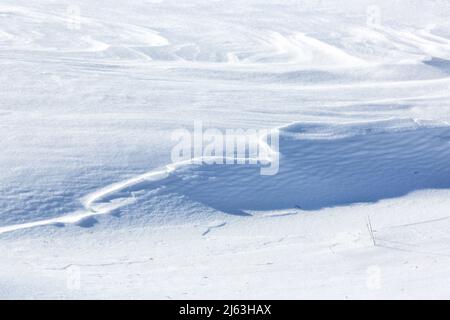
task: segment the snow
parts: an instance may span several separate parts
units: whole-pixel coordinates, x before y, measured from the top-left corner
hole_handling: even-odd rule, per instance
[[[432,1],[426,8],[421,1],[321,1],[193,1],[185,4],[178,1],[74,1],[69,5],[59,1],[2,1],[0,8],[0,229],[0,298],[244,298],[449,298],[450,273],[449,255],[450,123],[450,5],[444,1]],[[180,129],[191,130],[199,122],[220,132],[233,129],[275,130],[279,136],[278,148],[260,141],[258,147],[268,149],[270,156],[252,159],[258,164],[206,164],[221,157],[200,156],[192,161],[172,162],[173,132]],[[278,161],[278,171],[272,175],[261,175],[261,169]]]

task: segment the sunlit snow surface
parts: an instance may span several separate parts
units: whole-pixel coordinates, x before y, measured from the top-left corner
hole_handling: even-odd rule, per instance
[[[361,297],[426,297],[424,289],[450,280],[449,209],[450,167],[450,2],[442,0],[424,1],[142,1],[17,1],[1,0],[0,13],[0,297],[112,297],[185,298],[214,296],[218,298]],[[278,129],[280,133],[280,171],[275,176],[261,176],[257,166],[172,164],[170,154],[174,144],[170,137],[174,130],[193,127],[195,121],[202,121],[205,127],[224,129]],[[80,273],[80,288],[68,286],[66,270],[74,265]],[[367,226],[368,215],[375,230],[375,246]],[[432,294],[449,298],[448,285]],[[373,285],[373,272],[382,280]]]

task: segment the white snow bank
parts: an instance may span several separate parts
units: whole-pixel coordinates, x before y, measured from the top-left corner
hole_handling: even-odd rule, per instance
[[[272,176],[263,176],[256,165],[224,164],[209,164],[195,165],[190,162],[176,163],[105,187],[83,198],[84,211],[46,220],[2,227],[0,233],[38,226],[59,223],[81,223],[91,216],[110,213],[124,206],[140,206],[139,197],[153,190],[152,197],[176,194],[226,213],[246,215],[250,210],[270,210],[296,208],[304,210],[316,210],[326,207],[340,206],[363,202],[374,202],[388,198],[399,197],[420,189],[450,188],[450,127],[435,122],[423,123],[406,119],[398,120],[342,124],[295,123],[280,129],[280,171]],[[155,211],[149,206],[139,210],[150,212]]]

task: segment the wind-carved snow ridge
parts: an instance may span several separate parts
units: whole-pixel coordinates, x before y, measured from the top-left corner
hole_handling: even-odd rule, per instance
[[[226,213],[240,215],[249,215],[253,211],[264,211],[297,208],[303,210],[316,210],[322,208],[365,202],[375,202],[383,199],[397,197],[422,189],[450,188],[450,126],[440,123],[408,119],[341,124],[311,123],[300,122],[279,128],[280,139],[279,143],[280,155],[279,172],[272,176],[261,175],[258,166],[238,165],[198,164],[210,158],[195,159],[169,165],[102,188],[81,199],[84,209],[74,213],[51,219],[2,227],[0,233],[45,225],[67,223],[77,223],[96,215],[108,214],[125,206],[139,206],[139,195],[155,190],[154,197],[176,195],[182,195],[186,198]]]
[[[126,48],[131,55],[136,54],[141,59],[143,55],[134,50],[135,46],[144,46],[153,47],[164,46],[170,44],[167,39],[154,30],[126,23],[100,20],[83,16],[79,7],[73,6],[81,12],[75,12],[77,16],[71,16],[69,10],[70,6],[65,10],[46,12],[37,9],[18,6],[10,6],[0,5],[0,14],[15,22],[3,26],[7,31],[0,30],[0,39],[5,38],[10,49],[31,50],[42,54],[49,53],[69,54],[98,53],[103,53],[114,57],[118,47]],[[75,58],[81,61],[84,59]]]
[[[255,160],[246,158],[242,159],[234,157],[204,156],[174,163],[169,164],[165,166],[125,180],[109,185],[87,195],[80,200],[84,209],[59,217],[26,223],[0,227],[0,234],[13,231],[48,225],[56,225],[70,223],[84,225],[83,221],[88,221],[88,219],[94,216],[108,214],[124,206],[134,203],[136,199],[134,192],[141,189],[150,189],[155,188],[173,175],[180,169],[198,164],[206,165],[206,163],[211,163],[215,160],[222,160],[225,162],[228,160],[236,161],[243,160],[247,161],[251,160],[266,165],[270,164],[276,151],[271,148],[264,139],[264,137],[260,137],[258,141],[258,148],[263,149]],[[126,196],[121,196],[124,191],[128,192]],[[272,130],[278,131],[277,128]]]
[[[355,57],[336,47],[302,33],[297,32],[290,35],[283,35],[277,32],[267,32],[267,35],[258,35],[263,46],[268,48],[267,52],[252,56],[242,61],[249,63],[274,63],[278,62],[295,64],[299,66],[303,65],[309,68],[316,67],[344,67],[348,66],[355,67],[369,64],[362,59]]]

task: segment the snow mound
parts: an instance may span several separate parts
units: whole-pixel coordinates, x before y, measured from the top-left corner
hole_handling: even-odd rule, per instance
[[[204,164],[178,163],[145,173],[139,176],[104,187],[82,198],[84,208],[74,213],[46,220],[2,227],[0,233],[37,226],[61,223],[76,223],[82,226],[87,226],[83,221],[95,215],[108,214],[131,206],[131,211],[146,214],[159,214],[151,205],[159,198],[176,197],[230,214],[249,215],[251,211],[265,211],[295,208],[303,210],[315,210],[323,208],[366,202],[376,202],[383,199],[401,196],[417,190],[450,188],[450,127],[432,122],[420,122],[408,119],[344,124],[296,123],[280,128],[279,156],[279,172],[271,176],[260,175],[260,166],[247,164]],[[154,201],[140,201],[141,197],[148,200],[149,195]]]
[[[448,188],[450,184],[448,163],[450,159],[450,127],[430,124],[421,124],[414,121],[397,121],[393,120],[360,124],[334,125],[303,123],[295,123],[280,130],[280,155],[279,172],[272,176],[260,175],[259,168],[249,165],[217,165],[189,166],[175,172],[165,185],[165,193],[181,194],[192,200],[205,204],[221,211],[233,214],[244,214],[249,210],[269,210],[293,208],[298,207],[304,210],[312,210],[361,202],[375,202],[381,199],[401,196],[418,189],[435,188]]]

